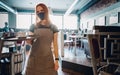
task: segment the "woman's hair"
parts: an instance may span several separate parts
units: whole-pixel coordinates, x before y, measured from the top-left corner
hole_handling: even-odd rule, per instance
[[[40,6],[43,8],[44,12],[45,13],[44,18],[47,22],[47,24],[50,24],[51,23],[49,17],[49,12],[48,8],[45,4],[41,3],[39,4],[37,4],[35,9],[36,19],[36,23],[40,20],[37,15],[37,11],[36,13],[37,9],[37,7]]]

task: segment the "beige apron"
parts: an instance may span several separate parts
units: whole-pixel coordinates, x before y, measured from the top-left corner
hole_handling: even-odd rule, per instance
[[[26,75],[57,75],[57,73],[54,69],[54,64],[53,55],[51,49],[51,43],[53,40],[53,33],[51,29],[50,30],[50,25],[49,27],[45,27],[35,28],[34,34],[36,34],[34,35],[38,37],[37,38],[35,42],[33,44],[32,49],[28,62],[26,73]]]

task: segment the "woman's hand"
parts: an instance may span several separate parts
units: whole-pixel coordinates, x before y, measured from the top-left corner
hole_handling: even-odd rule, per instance
[[[59,67],[59,65],[58,60],[55,60],[55,70],[57,71]]]
[[[27,44],[32,44],[33,42],[34,41],[29,39],[27,40],[26,41]]]
[[[30,39],[26,40],[26,43],[29,44],[33,44],[33,39]],[[31,37],[32,36],[35,34],[32,32],[28,32],[28,34],[27,35]]]

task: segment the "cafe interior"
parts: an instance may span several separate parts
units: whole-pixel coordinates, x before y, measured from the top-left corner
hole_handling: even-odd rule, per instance
[[[26,67],[29,57],[32,46],[27,43],[26,44],[26,40],[36,39],[34,37],[30,37],[28,33],[30,25],[34,24],[35,22],[35,5],[39,3],[43,3],[46,4],[49,10],[50,18],[52,22],[53,23],[57,26],[59,30],[58,35],[58,46],[59,60],[59,64],[58,75],[120,75],[120,6],[120,0],[0,0],[0,75],[25,75]],[[5,24],[8,24],[11,31],[7,32],[4,31],[4,28]]]

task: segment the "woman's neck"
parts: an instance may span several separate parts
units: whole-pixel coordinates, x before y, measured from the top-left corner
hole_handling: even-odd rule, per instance
[[[47,25],[47,21],[46,20],[42,20],[40,23],[40,24],[45,25]]]
[[[50,22],[46,20],[42,20],[41,22],[40,20],[40,24],[45,25],[49,25],[50,23]]]

